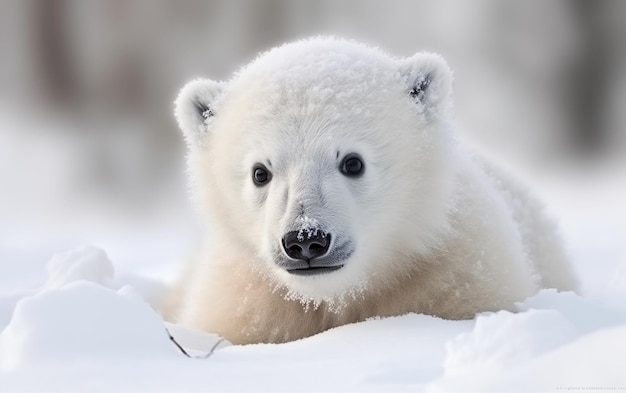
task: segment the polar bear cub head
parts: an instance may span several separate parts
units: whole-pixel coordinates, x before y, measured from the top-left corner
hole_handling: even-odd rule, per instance
[[[178,95],[175,112],[189,149],[188,160],[193,194],[206,212],[211,231],[214,263],[232,264],[231,268],[250,267],[268,279],[272,285],[285,288],[293,295],[306,300],[329,300],[382,281],[392,282],[407,272],[407,263],[432,251],[447,226],[452,178],[452,147],[449,122],[451,74],[443,59],[433,54],[419,53],[409,58],[397,59],[361,44],[329,38],[315,38],[282,46],[261,55],[227,82],[198,79],[187,84]]]

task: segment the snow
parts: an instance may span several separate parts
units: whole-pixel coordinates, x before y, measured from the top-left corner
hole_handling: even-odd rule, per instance
[[[90,246],[83,246],[76,249],[54,255],[47,265],[48,273],[48,280],[43,288],[60,288],[69,283],[82,279],[105,285],[111,282],[114,272],[113,267],[107,255],[103,250]]]
[[[626,212],[616,208],[626,197],[626,188],[614,176],[612,181],[595,183],[584,191],[566,184],[542,186],[550,211],[562,219],[563,235],[582,283],[582,295],[545,290],[517,304],[517,312],[503,311],[478,315],[474,320],[448,321],[429,316],[412,314],[338,327],[312,337],[284,344],[236,346],[220,340],[217,336],[166,323],[151,306],[159,297],[176,263],[169,253],[159,256],[154,247],[173,247],[160,240],[172,240],[172,232],[159,229],[111,234],[103,248],[80,246],[42,260],[36,252],[27,253],[28,236],[44,236],[36,232],[13,233],[17,246],[5,242],[0,249],[0,391],[83,391],[351,391],[358,392],[381,391],[439,392],[456,391],[554,391],[559,390],[626,391],[626,251],[624,243]],[[170,339],[168,333],[193,357],[186,357]],[[60,252],[67,248],[66,242],[59,242]],[[12,233],[8,228],[1,228],[3,233]]]
[[[505,386],[507,390],[528,391],[554,390],[559,387],[602,386],[622,386],[626,379],[623,370],[626,363],[626,352],[618,349],[626,347],[626,313],[580,297],[572,293],[558,293],[553,290],[543,290],[537,295],[518,305],[518,313],[503,311],[477,317],[472,331],[463,333],[447,343],[443,378],[432,384],[433,391],[456,389],[469,383],[476,391],[501,391]],[[601,330],[616,338],[615,348],[605,352],[605,357],[593,365],[581,360],[597,350],[590,350],[589,344],[584,342],[588,336],[602,335]],[[571,374],[577,374],[579,370],[594,378],[587,378],[584,384],[571,378]],[[602,339],[592,338],[601,346],[612,346]],[[569,373],[551,373],[564,368]]]
[[[123,353],[126,359],[135,358],[139,361],[143,358],[164,358],[178,356],[177,351],[171,344],[160,316],[146,303],[137,300],[90,282],[79,281],[67,285],[60,289],[48,290],[20,300],[15,308],[12,319],[0,337],[0,367],[7,370],[36,366],[46,366],[60,362],[72,363],[89,359],[116,358]]]

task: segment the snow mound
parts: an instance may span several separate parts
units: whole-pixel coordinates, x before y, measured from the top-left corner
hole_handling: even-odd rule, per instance
[[[626,312],[591,299],[583,298],[571,292],[559,293],[555,290],[545,290],[517,305],[519,313],[503,311],[478,315],[473,330],[461,334],[447,342],[443,377],[428,386],[428,391],[501,391],[505,386],[507,391],[540,391],[562,389],[579,389],[588,390],[589,386],[604,389],[613,386],[626,386],[626,376],[623,372],[623,366],[626,362]],[[566,371],[543,375],[545,369]],[[590,362],[590,355],[597,360]],[[619,356],[605,356],[610,353]],[[587,376],[581,379],[573,376]]]
[[[114,268],[106,253],[101,249],[91,246],[83,246],[61,253],[55,254],[50,260],[47,265],[48,275],[48,280],[43,288],[46,289],[53,289],[60,288],[69,283],[80,280],[86,280],[106,286],[111,283],[114,273]]]
[[[500,373],[509,368],[560,346],[576,337],[575,327],[561,314],[554,310],[533,310],[518,314],[505,311],[477,317],[475,326],[473,330],[462,334],[447,344],[446,348],[447,356],[444,362],[446,376],[473,375],[479,372],[492,373]]]
[[[41,289],[10,293],[0,300],[0,329],[7,326],[0,334],[0,391],[355,391],[425,391],[432,392],[463,391],[617,391],[626,386],[626,307],[617,293],[624,293],[623,288],[617,288],[608,299],[545,290],[518,304],[516,312],[501,311],[481,314],[472,320],[452,321],[416,314],[378,319],[338,327],[312,337],[284,344],[232,345],[215,334],[197,331],[164,322],[145,300],[152,287],[140,276],[118,275],[104,251],[91,247],[82,247],[55,255],[48,263],[49,278]],[[168,336],[168,332],[193,359],[186,358]],[[617,287],[623,280],[623,274],[612,281]]]
[[[59,362],[77,362],[86,358],[119,357],[151,358],[158,357],[178,357],[182,356],[171,342],[166,331],[161,317],[145,303],[134,298],[125,296],[114,291],[89,282],[74,282],[60,289],[47,290],[21,300],[17,304],[10,323],[0,335],[0,369],[13,369],[25,366],[55,364]]]

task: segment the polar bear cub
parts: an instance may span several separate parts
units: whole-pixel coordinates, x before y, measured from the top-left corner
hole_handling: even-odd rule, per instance
[[[554,224],[546,218],[539,203],[497,169],[466,153],[454,138],[451,110],[451,72],[441,56],[425,53],[398,59],[362,44],[331,38],[314,38],[271,49],[243,68],[227,83],[198,78],[184,86],[177,99],[175,113],[187,143],[191,189],[209,227],[205,253],[192,264],[177,286],[177,322],[222,335],[233,343],[285,342],[309,336],[333,327],[377,316],[392,316],[413,312],[453,319],[472,318],[477,312],[512,308],[515,302],[534,294],[539,288],[576,289],[576,280],[562,250]]]

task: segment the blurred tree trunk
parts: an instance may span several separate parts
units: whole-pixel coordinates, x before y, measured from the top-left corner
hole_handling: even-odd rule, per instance
[[[47,0],[32,2],[33,28],[32,44],[34,48],[36,65],[35,70],[35,77],[40,80],[43,92],[52,103],[59,104],[70,104],[77,99],[78,91],[75,75],[72,50],[69,45],[64,27],[64,22],[68,5],[65,0]]]
[[[602,16],[605,8],[609,5],[609,1],[597,1],[575,0],[570,3],[574,17],[581,32],[580,36],[583,41],[581,45],[582,50],[576,63],[572,64],[566,77],[565,98],[572,121],[571,140],[577,154],[585,156],[591,156],[599,154],[606,148],[607,138],[604,120],[604,109],[606,105],[607,93],[611,88],[609,66],[611,49]]]

